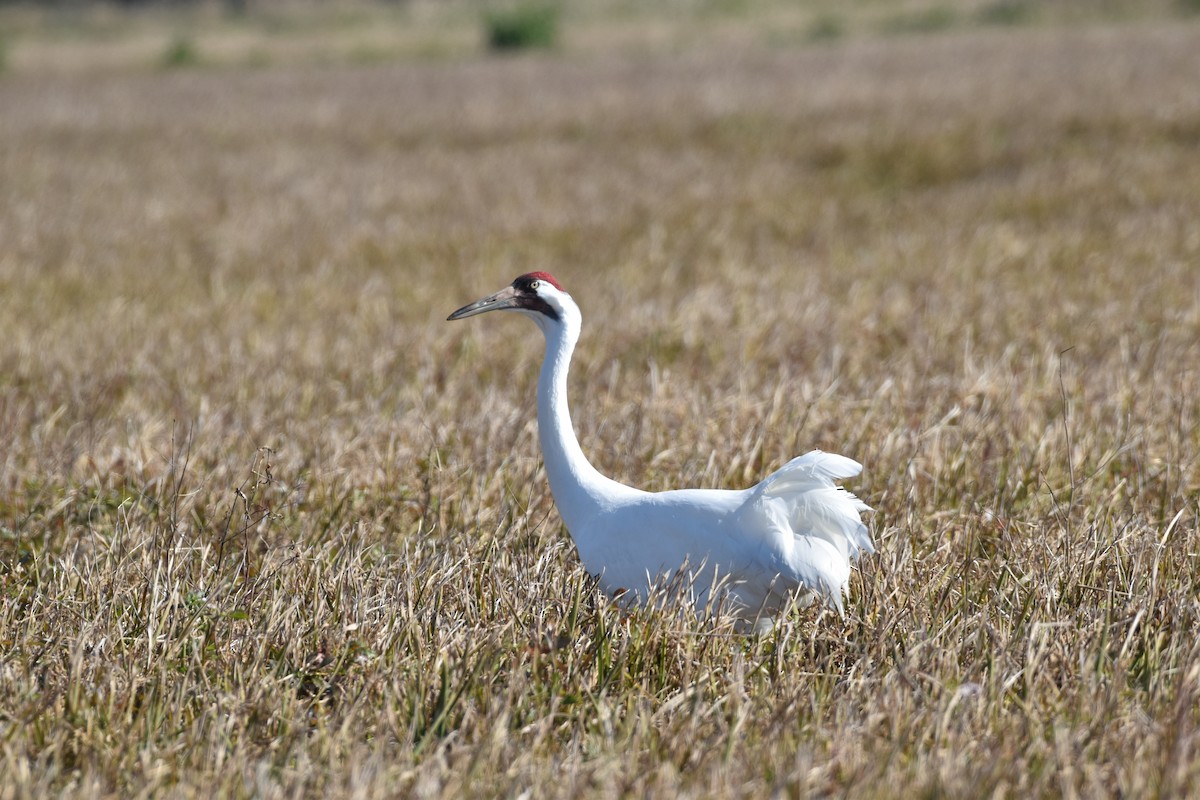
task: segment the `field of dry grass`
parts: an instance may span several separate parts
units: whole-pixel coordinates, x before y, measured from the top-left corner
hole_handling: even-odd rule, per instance
[[[1200,787],[1200,156],[1200,24],[1178,21],[1081,28],[971,29],[917,37],[863,37],[822,43],[352,65],[168,71],[14,69],[0,79],[0,799],[33,796],[733,796],[1180,796]],[[851,487],[877,509],[870,522],[880,553],[861,562],[845,619],[810,608],[759,640],[669,613],[622,614],[598,597],[579,568],[541,473],[532,405],[541,337],[520,319],[444,323],[445,314],[529,270],[551,270],[582,304],[586,323],[571,381],[580,442],[603,472],[645,488],[747,486],[791,456],[817,446],[862,460],[866,472]]]

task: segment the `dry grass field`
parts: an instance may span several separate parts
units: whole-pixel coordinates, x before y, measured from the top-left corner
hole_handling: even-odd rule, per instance
[[[923,35],[859,35],[831,41],[603,50],[577,47],[543,55],[184,69],[42,69],[15,49],[0,93],[0,798],[230,796],[1181,797],[1200,785],[1200,22],[1180,18],[1082,26],[970,27]],[[551,270],[582,304],[586,322],[571,381],[574,418],[584,448],[605,473],[645,488],[745,486],[813,446],[850,455],[866,466],[851,488],[870,503],[878,554],[861,562],[845,617],[808,608],[759,639],[676,613],[622,613],[599,597],[578,565],[541,473],[532,401],[542,339],[528,322],[500,317],[446,324],[445,314],[530,270]]]

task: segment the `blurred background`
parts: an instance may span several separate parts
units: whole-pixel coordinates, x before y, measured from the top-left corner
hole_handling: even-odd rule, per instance
[[[1157,20],[1186,20],[1200,12],[1198,0],[772,0],[668,0],[649,4],[626,0],[487,0],[157,0],[46,0],[6,0],[0,4],[0,65],[11,71],[205,66],[256,67],[284,64],[365,64],[402,59],[444,59],[468,57],[492,50],[547,48],[576,53],[621,49],[643,51],[725,45],[793,47],[867,37],[924,35],[989,27],[1052,27],[1139,23]]]
[[[445,313],[531,269],[552,270],[582,304],[588,322],[575,375],[583,394],[576,423],[604,468],[631,482],[682,480],[738,484],[807,445],[871,455],[901,423],[915,439],[955,408],[978,407],[981,425],[1005,414],[1055,413],[1061,386],[1043,382],[1034,408],[984,402],[1015,376],[1054,376],[1063,352],[1082,363],[1075,392],[1107,400],[1180,381],[1196,321],[1200,12],[1196,0],[859,0],[725,0],[514,2],[229,2],[0,2],[0,314],[8,336],[0,355],[13,508],[34,502],[41,480],[122,485],[158,475],[187,427],[204,469],[238,473],[268,444],[298,477],[316,470],[382,492],[430,478],[418,465],[430,451],[472,458],[466,442],[497,419],[527,418],[540,341],[495,325],[444,325]],[[724,430],[752,423],[762,401],[787,396],[770,447],[715,460]],[[529,425],[505,447],[537,462]],[[841,403],[816,416],[809,408],[836,382]],[[977,460],[984,484],[1007,472],[988,457]],[[1174,449],[1191,436],[1176,413]],[[874,407],[872,421],[834,412]],[[699,409],[724,409],[701,431]],[[1088,411],[1109,419],[1119,411],[1099,404]]]

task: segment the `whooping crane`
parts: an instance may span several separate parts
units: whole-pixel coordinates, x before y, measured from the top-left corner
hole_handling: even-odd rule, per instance
[[[600,588],[624,602],[645,603],[667,584],[683,587],[700,614],[719,607],[743,623],[764,631],[794,601],[807,605],[818,595],[842,614],[853,558],[875,550],[860,513],[870,508],[834,482],[859,475],[862,466],[849,458],[816,450],[792,460],[753,487],[742,490],[682,489],[651,493],[618,483],[596,471],[580,449],[569,415],[567,380],[571,356],[581,330],[582,318],[578,306],[553,276],[542,271],[522,275],[501,291],[456,310],[447,319],[456,320],[495,310],[517,311],[535,321],[547,343],[536,392],[539,437],[552,496],[588,573],[598,576]]]

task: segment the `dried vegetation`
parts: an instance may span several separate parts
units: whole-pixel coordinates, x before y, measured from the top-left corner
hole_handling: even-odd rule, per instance
[[[1084,29],[966,31],[788,47],[286,69],[5,75],[0,87],[0,773],[0,797],[526,795],[1180,796],[1200,786],[1200,535],[1200,157],[1200,27],[1180,22]],[[541,475],[531,406],[541,339],[521,320],[443,324],[447,312],[533,268],[553,271],[582,303],[587,324],[572,379],[576,422],[584,447],[605,472],[645,487],[744,486],[795,454],[816,446],[859,458],[879,554],[861,565],[846,619],[808,609],[757,641],[674,614],[621,614],[598,598],[577,566]]]

